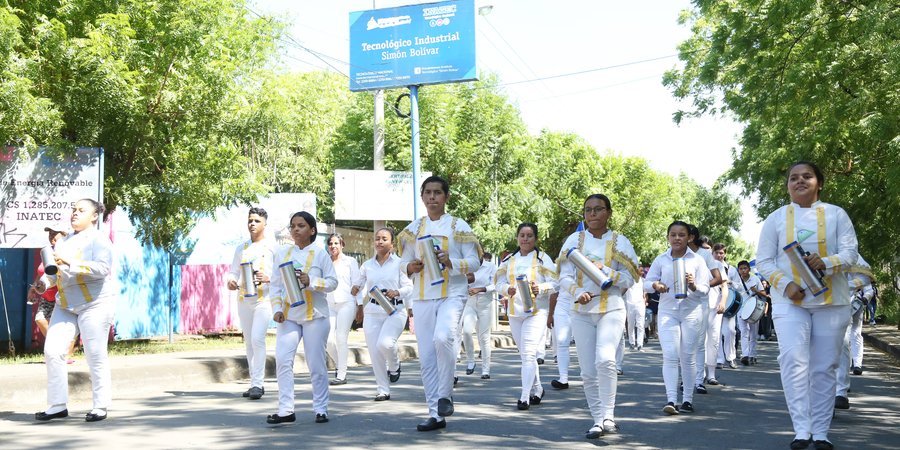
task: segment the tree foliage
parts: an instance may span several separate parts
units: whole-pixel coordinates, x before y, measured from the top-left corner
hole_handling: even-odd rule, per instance
[[[756,210],[762,218],[788,201],[784,176],[790,163],[802,159],[816,162],[827,175],[823,200],[843,206],[852,217],[860,242],[860,252],[879,270],[890,271],[892,280],[898,278],[900,223],[893,214],[900,209],[900,105],[900,3],[877,0],[847,1],[777,1],[743,0],[725,1],[697,0],[693,10],[684,13],[681,20],[692,28],[693,36],[679,46],[684,68],[667,73],[666,82],[678,99],[690,99],[693,108],[675,113],[675,120],[706,114],[729,113],[745,125],[728,179],[740,183],[746,193],[757,191],[761,200]]]

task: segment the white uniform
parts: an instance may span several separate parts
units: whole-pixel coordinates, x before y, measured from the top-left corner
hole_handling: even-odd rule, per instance
[[[273,310],[282,312],[287,320],[277,325],[276,350],[276,369],[279,391],[278,416],[286,416],[294,413],[294,379],[293,364],[299,343],[302,339],[313,391],[313,409],[316,414],[327,414],[328,398],[328,387],[326,353],[326,343],[330,329],[328,303],[325,295],[337,287],[338,281],[331,259],[325,250],[311,243],[302,249],[294,243],[283,247],[276,251],[273,265],[277,267],[284,263],[290,262],[309,276],[309,286],[302,289],[303,304],[292,307],[280,271],[276,268],[271,279],[271,295]]]
[[[341,253],[338,259],[332,262],[338,281],[338,287],[333,291],[328,293],[327,297],[330,314],[329,318],[331,330],[328,341],[327,348],[328,355],[334,360],[337,368],[336,378],[342,380],[346,379],[349,350],[348,339],[352,324],[356,316],[357,306],[362,304],[362,295],[352,296],[351,292],[354,281],[358,279],[360,275],[359,266],[355,258],[345,255]]]
[[[675,299],[674,292],[673,259],[670,249],[655,259],[651,265],[644,282],[644,292],[653,292],[653,282],[660,281],[669,287],[669,291],[660,294],[658,314],[658,333],[663,355],[663,366],[662,371],[666,389],[667,401],[677,405],[679,365],[683,379],[689,380],[696,375],[696,351],[699,340],[704,336],[703,323],[708,305],[709,275],[705,261],[687,247],[684,254],[685,272],[694,275],[696,291],[689,291],[685,299]],[[683,401],[692,402],[694,390],[687,387],[686,382],[683,391]]]
[[[728,284],[725,282],[715,287],[710,287],[707,321],[707,330],[705,344],[705,361],[698,360],[698,366],[705,365],[705,370],[699,369],[697,384],[704,384],[707,379],[716,379],[716,365],[720,352],[720,348],[722,336],[722,331],[723,315],[717,311],[718,305],[721,299],[723,290],[727,289]],[[719,261],[715,261],[721,277],[727,281],[727,271],[724,264]]]
[[[274,256],[274,242],[265,238],[258,242],[247,241],[237,246],[233,260],[229,271],[226,275],[226,281],[235,281],[239,285],[238,296],[238,313],[245,346],[250,377],[251,387],[258,387],[262,388],[265,375],[266,351],[266,334],[273,315],[272,307],[269,297],[269,283],[262,283],[256,286],[256,295],[248,295],[243,288],[244,284],[242,278],[241,263],[252,263],[253,271],[260,271],[271,279]]]
[[[740,327],[741,335],[741,358],[748,357],[752,358],[757,356],[756,347],[759,326],[759,322],[751,323],[739,317],[738,318],[738,323]],[[760,280],[756,275],[750,274],[746,281],[739,277],[734,287],[741,293],[744,302],[755,302],[754,288],[761,293],[764,289]]]
[[[556,305],[554,311],[554,341],[556,346],[555,353],[557,360],[557,364],[559,375],[558,381],[564,384],[568,383],[569,378],[570,352],[570,344],[573,337],[571,323],[571,310],[574,303],[574,298],[567,292],[561,290],[558,295]]]
[[[626,301],[627,319],[626,334],[630,346],[638,349],[642,348],[644,340],[645,326],[646,304],[643,289],[643,278],[638,278],[633,287],[628,290],[625,296]]]
[[[493,262],[486,262],[474,273],[475,281],[467,286],[471,288],[485,288],[487,292],[481,292],[473,296],[469,296],[464,309],[462,321],[462,338],[466,353],[467,365],[474,367],[475,362],[474,341],[473,336],[477,334],[482,362],[482,375],[489,375],[491,359],[491,333],[493,300],[495,295],[494,277],[498,267]]]
[[[717,363],[721,364],[733,362],[736,357],[736,330],[737,314],[730,317],[723,317],[721,327],[722,341],[720,350],[717,354]],[[735,266],[726,266],[727,277],[730,281],[730,287],[740,292],[738,288],[740,281],[740,276]]]
[[[850,378],[849,373],[852,367],[862,368],[863,350],[862,325],[864,305],[857,314],[852,316],[844,338],[837,375],[836,396],[846,397],[850,386]],[[860,255],[856,264],[849,269],[847,275],[851,298],[856,298],[866,303],[871,300],[874,295],[874,290],[872,286],[872,276],[869,264]]]
[[[631,243],[626,237],[609,230],[598,239],[587,231],[580,231],[569,236],[562,247],[558,263],[560,274],[560,290],[567,292],[573,301],[586,292],[594,296],[587,304],[575,303],[572,307],[571,321],[587,403],[595,424],[602,424],[605,419],[614,420],[617,378],[615,359],[617,348],[622,341],[626,315],[623,293],[632,286],[639,276],[637,272],[637,258]],[[603,270],[610,278],[613,285],[604,291],[565,257],[569,250],[576,247],[590,260],[603,262]]]
[[[397,372],[400,368],[400,361],[397,349],[397,341],[404,328],[408,316],[406,303],[412,291],[413,285],[407,276],[400,271],[400,258],[392,253],[382,265],[374,257],[364,262],[355,285],[364,286],[362,297],[368,300],[364,308],[364,321],[363,328],[377,386],[377,394],[390,395],[390,389],[388,372]],[[367,294],[372,288],[392,290],[397,290],[401,295],[392,301],[395,311],[391,316]]]
[[[715,313],[716,308],[713,302],[713,297],[719,292],[711,288],[707,295],[707,302],[702,305],[703,315],[702,331],[699,338],[696,356],[696,361],[697,371],[694,384],[697,386],[704,384],[705,372],[706,349],[710,334],[712,330],[711,324],[715,322],[715,317],[712,317],[710,312]],[[712,270],[719,269],[719,264],[714,258],[710,250],[700,246],[695,253],[702,257],[710,274],[709,278],[712,282]],[[721,332],[716,328],[717,333]]]
[[[438,399],[451,397],[456,356],[458,351],[455,341],[458,337],[458,330],[467,292],[466,274],[476,271],[480,267],[482,254],[480,245],[466,222],[444,213],[438,220],[432,220],[426,216],[414,221],[398,234],[398,247],[401,257],[401,272],[406,274],[409,262],[419,258],[416,243],[417,238],[431,235],[443,252],[449,255],[451,267],[442,269],[439,276],[442,282],[426,278],[428,270],[423,270],[411,276],[413,282],[412,305],[415,321],[415,328],[425,394],[430,416],[441,421],[437,411]]]
[[[111,275],[113,261],[112,244],[108,237],[95,228],[91,227],[79,232],[70,234],[56,243],[55,252],[67,260],[70,265],[61,265],[56,275],[43,275],[41,279],[47,287],[57,286],[56,307],[51,317],[44,347],[48,384],[47,398],[49,407],[47,414],[65,410],[68,399],[68,366],[66,362],[69,346],[79,332],[84,345],[85,358],[89,368],[92,387],[93,409],[107,409],[111,401],[111,371],[108,359],[107,346],[110,328],[113,322],[116,298]]]
[[[520,401],[529,403],[532,396],[542,397],[543,393],[537,361],[538,347],[543,345],[543,335],[545,334],[550,295],[558,290],[556,268],[548,254],[533,250],[525,255],[517,252],[503,261],[497,271],[495,282],[499,292],[507,293],[510,287],[516,288],[517,292],[508,299],[510,328],[521,358],[521,386]],[[538,285],[539,293],[533,297],[533,305],[525,305],[522,294],[518,289],[516,278],[524,274],[530,282],[534,282]]]
[[[757,267],[762,276],[770,281],[774,321],[778,337],[780,374],[787,404],[797,438],[821,440],[826,439],[831,423],[836,385],[835,375],[837,370],[841,344],[850,318],[849,286],[844,272],[858,260],[856,235],[852,223],[844,210],[836,206],[818,201],[806,209],[794,203],[780,208],[768,216],[763,225],[757,252]],[[826,268],[825,283],[829,290],[815,298],[794,270],[783,248],[795,240],[799,242],[807,252],[819,254]],[[805,297],[800,301],[793,301],[784,294],[791,281],[805,289]]]

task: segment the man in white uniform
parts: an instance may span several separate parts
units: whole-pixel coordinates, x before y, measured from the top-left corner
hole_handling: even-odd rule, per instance
[[[474,341],[473,336],[477,334],[482,363],[481,368],[481,379],[490,379],[491,346],[492,348],[491,333],[493,300],[495,293],[495,287],[493,282],[497,267],[493,262],[491,253],[484,253],[482,265],[476,272],[467,274],[468,288],[468,297],[463,314],[462,337],[467,359],[466,375],[474,374],[475,364]]]

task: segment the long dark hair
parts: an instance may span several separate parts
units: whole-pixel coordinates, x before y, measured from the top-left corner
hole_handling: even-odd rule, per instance
[[[537,245],[538,233],[538,227],[535,223],[522,222],[518,227],[516,233],[516,237],[520,233],[523,228],[530,228],[533,232],[535,236],[535,249],[537,252],[537,256],[539,260],[541,257],[541,251]],[[518,244],[516,250],[513,255],[517,253],[521,254],[521,250]]]
[[[92,221],[92,223],[96,223],[102,220],[103,215],[105,211],[105,208],[103,204],[97,201],[90,198],[83,198],[76,201],[76,203],[81,202],[86,202],[90,203],[95,212],[98,216],[98,219],[96,221]]]
[[[375,234],[382,231],[386,231],[389,235],[391,244],[394,244],[395,234],[393,229],[389,227],[382,227],[375,231]]]
[[[315,217],[309,213],[305,211],[300,211],[293,214],[289,221],[289,225],[293,220],[293,218],[299,217],[303,218],[306,223],[314,230],[309,243],[315,243],[317,236],[317,223]]]

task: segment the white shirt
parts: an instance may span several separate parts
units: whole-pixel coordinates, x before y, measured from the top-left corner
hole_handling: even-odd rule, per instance
[[[793,302],[784,294],[791,281],[804,288],[805,298],[796,304],[804,307],[826,305],[850,305],[849,290],[846,277],[843,273],[856,263],[858,258],[857,239],[853,225],[845,211],[837,206],[818,201],[806,209],[794,203],[781,207],[766,218],[761,231],[757,252],[757,268],[762,276],[770,282],[773,304]],[[806,252],[819,254],[826,268],[825,283],[829,290],[814,297],[799,275],[795,273],[783,248],[794,241],[798,241]]]
[[[468,295],[466,274],[478,270],[481,264],[481,250],[477,239],[468,224],[464,221],[445,213],[436,221],[425,216],[410,223],[398,236],[398,247],[401,258],[401,271],[406,274],[409,262],[419,258],[416,242],[417,238],[430,235],[438,241],[443,252],[448,253],[452,267],[441,270],[442,283],[432,285],[430,280],[426,280],[426,269],[412,275],[413,286],[412,299],[417,300],[426,300],[450,297],[464,297]]]
[[[753,288],[760,292],[764,291],[760,279],[751,273],[745,281],[739,275],[733,282],[734,287],[741,295],[743,299],[748,299],[754,295]]]
[[[575,303],[571,311],[583,313],[602,313],[625,308],[625,302],[622,296],[634,283],[639,276],[637,270],[637,258],[632,245],[626,237],[609,230],[599,238],[595,238],[588,230],[574,233],[568,237],[562,247],[557,263],[559,267],[559,283],[560,291],[567,291],[575,300],[583,293],[587,292],[594,296],[587,304]],[[584,276],[566,256],[569,250],[576,247],[590,260],[603,262],[604,268],[600,269],[610,277],[613,285],[604,291],[588,277]]]
[[[55,253],[67,260],[68,265],[61,265],[56,275],[43,275],[41,279],[47,287],[57,286],[56,305],[70,311],[77,312],[88,303],[116,299],[111,277],[113,260],[112,245],[108,237],[92,226],[82,231],[65,236],[55,245]]]
[[[413,289],[413,283],[407,276],[400,271],[401,259],[392,253],[383,264],[380,264],[375,257],[365,261],[362,265],[355,283],[356,286],[362,286],[360,297],[369,303],[371,299],[367,293],[374,287],[380,289],[397,290],[400,294],[399,298],[405,301],[409,299]],[[407,308],[411,308],[411,305],[406,305]]]
[[[362,305],[363,299],[362,295],[353,296],[351,293],[354,281],[358,279],[360,275],[360,269],[356,259],[341,253],[337,260],[332,261],[338,281],[337,287],[334,291],[327,293],[327,298],[330,304],[341,304],[349,302],[353,302],[358,305]]]
[[[286,318],[298,323],[329,316],[329,311],[326,294],[337,288],[338,280],[330,256],[325,250],[311,243],[301,250],[296,244],[285,245],[276,251],[274,262],[275,269],[271,278],[270,294],[274,312],[282,311]],[[306,304],[295,307],[291,307],[285,290],[284,283],[279,266],[287,262],[292,262],[294,267],[298,268],[309,276],[309,285],[301,290]]]
[[[549,296],[558,290],[556,268],[551,258],[545,253],[533,250],[524,256],[518,253],[509,256],[502,262],[495,275],[496,288],[502,293],[508,295],[509,286],[515,287],[518,291],[508,299],[508,312],[511,317],[522,317],[536,315],[541,310],[547,311],[549,307]],[[529,281],[534,281],[538,286],[539,291],[537,297],[533,296],[534,306],[530,312],[526,312],[526,306],[519,291],[516,278],[524,274]]]
[[[874,295],[874,291],[872,288],[872,275],[870,266],[860,254],[857,261],[847,272],[848,283],[852,297],[857,291],[862,290],[863,296],[869,296],[866,298],[870,299]]]
[[[257,295],[250,297],[246,297],[241,280],[241,265],[245,263],[252,263],[252,267],[254,271],[259,271],[268,276],[271,282],[273,259],[274,261],[275,243],[271,240],[267,239],[263,239],[257,242],[253,242],[249,240],[237,246],[233,260],[229,271],[226,275],[226,282],[233,281],[237,282],[239,287],[239,301],[268,301],[269,289],[270,291],[269,283],[262,283],[256,287]]]
[[[628,304],[633,305],[637,305],[642,307],[646,304],[644,296],[643,285],[643,278],[639,277],[632,287],[625,293],[625,299]]]
[[[674,288],[673,259],[670,248],[664,253],[655,258],[647,274],[644,284],[644,291],[650,293],[655,291],[652,286],[654,282],[660,281],[670,288],[668,292],[660,293],[659,311],[678,311],[682,303],[691,308],[701,301],[708,301],[709,283],[710,274],[705,261],[687,247],[683,257],[685,264],[685,273],[693,274],[696,290],[687,289],[687,298],[679,300],[675,298]]]

